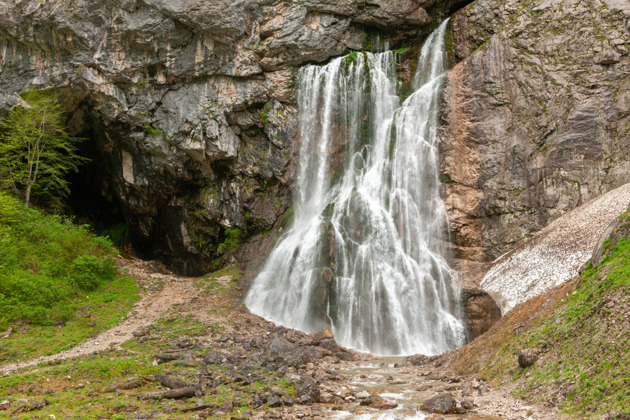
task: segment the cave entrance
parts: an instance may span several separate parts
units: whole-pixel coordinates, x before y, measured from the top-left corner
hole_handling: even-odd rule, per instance
[[[103,141],[100,137],[103,131],[96,128],[92,121],[87,120],[81,131],[76,135],[86,139],[79,144],[79,154],[90,160],[79,167],[79,171],[69,175],[70,193],[66,200],[66,213],[73,217],[76,224],[89,224],[97,234],[109,237],[122,252],[136,254],[136,248],[133,244],[132,235],[121,206],[112,188],[111,179],[111,164],[103,154]]]

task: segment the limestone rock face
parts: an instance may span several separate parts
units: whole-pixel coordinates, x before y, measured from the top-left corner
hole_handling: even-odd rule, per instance
[[[488,269],[488,264],[562,215],[597,196],[612,190],[630,181],[630,3],[616,0],[569,1],[541,0],[530,2],[518,0],[477,0],[456,13],[451,20],[455,58],[458,62],[447,75],[443,130],[440,142],[442,179],[453,237],[453,253],[456,267],[463,271],[465,287],[477,287]]]
[[[354,0],[350,1],[224,0],[79,0],[68,4],[52,1],[25,0],[0,3],[0,112],[16,104],[18,94],[29,88],[55,90],[69,111],[68,123],[73,133],[90,139],[84,146],[93,161],[74,182],[84,194],[74,198],[99,220],[114,215],[128,226],[139,251],[165,260],[172,269],[188,273],[201,273],[210,268],[212,260],[225,260],[240,243],[253,240],[255,250],[265,249],[259,236],[273,227],[290,206],[294,174],[294,144],[296,129],[295,88],[297,68],[305,63],[320,62],[344,53],[348,48],[361,49],[381,28],[388,28],[390,39],[418,38],[430,31],[433,23],[425,9],[433,5],[433,0]],[[434,5],[436,15],[445,12],[455,0]],[[258,258],[255,252],[242,252],[242,258]]]

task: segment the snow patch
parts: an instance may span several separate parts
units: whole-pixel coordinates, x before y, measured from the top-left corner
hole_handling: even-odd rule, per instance
[[[579,268],[590,259],[593,249],[602,234],[613,219],[623,213],[630,204],[630,183],[592,200],[555,220],[529,240],[495,260],[491,268],[481,282],[481,288],[491,295],[504,314],[515,306],[571,279],[578,275]]]

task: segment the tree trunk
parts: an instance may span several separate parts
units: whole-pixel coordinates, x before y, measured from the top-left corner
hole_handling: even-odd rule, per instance
[[[30,198],[32,186],[33,185],[29,183],[27,186],[25,194],[25,207],[28,208],[30,203]]]

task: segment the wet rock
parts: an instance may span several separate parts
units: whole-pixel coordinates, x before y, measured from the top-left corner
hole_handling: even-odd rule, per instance
[[[425,401],[422,406],[423,410],[439,414],[451,414],[455,412],[456,405],[456,401],[449,395],[443,394],[431,398]]]
[[[367,398],[363,399],[360,403],[360,405],[365,406],[369,406],[377,404],[381,404],[385,402],[383,398],[376,394],[370,394]]]
[[[467,413],[467,410],[461,406],[456,406],[455,410],[455,414],[463,414]]]
[[[521,368],[526,368],[532,366],[538,360],[540,351],[536,348],[528,348],[530,349],[525,349],[520,352],[518,358],[518,363]]]
[[[406,360],[410,363],[415,366],[421,366],[429,362],[430,358],[426,356],[421,354],[415,354],[417,355],[408,356]]]
[[[361,391],[356,394],[356,397],[360,399],[364,399],[369,397],[370,396],[369,392],[365,391]]]
[[[370,404],[369,406],[370,408],[379,409],[394,409],[398,407],[398,405],[399,404],[395,403],[383,402],[385,403]]]
[[[304,377],[298,384],[296,388],[298,398],[300,402],[304,404],[313,403],[319,402],[321,393],[319,387],[314,379],[308,377]]]

